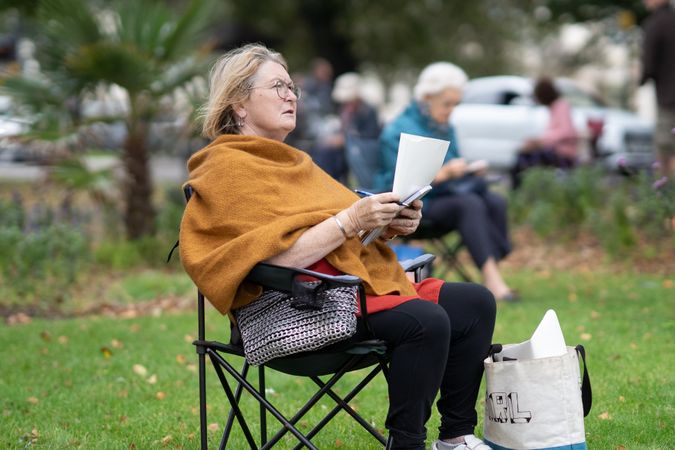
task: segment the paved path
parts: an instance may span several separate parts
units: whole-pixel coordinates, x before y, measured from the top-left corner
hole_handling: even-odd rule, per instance
[[[156,157],[151,159],[151,171],[154,182],[171,182],[180,183],[185,180],[187,175],[184,160],[173,157]],[[0,162],[0,181],[39,181],[46,175],[46,166],[31,165],[16,163]],[[115,157],[102,156],[100,157],[88,157],[86,160],[88,166],[93,170],[111,167],[119,165],[119,160]]]

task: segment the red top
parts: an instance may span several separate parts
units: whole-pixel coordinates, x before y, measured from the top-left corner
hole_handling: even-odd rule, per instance
[[[404,296],[392,294],[379,296],[373,295],[367,295],[366,298],[368,313],[373,313],[385,310],[391,309],[409,300],[418,298],[438,303],[439,292],[445,281],[433,278],[428,278],[418,283],[412,283],[418,295],[419,296]],[[310,270],[329,275],[344,275],[325,260],[324,258],[306,268]]]

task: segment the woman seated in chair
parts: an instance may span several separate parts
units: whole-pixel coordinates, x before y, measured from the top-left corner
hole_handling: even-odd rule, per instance
[[[315,165],[307,154],[282,143],[295,126],[297,102],[300,92],[290,78],[283,56],[260,45],[247,45],[226,54],[212,67],[209,98],[204,111],[204,134],[213,141],[188,161],[189,183],[194,191],[181,223],[180,244],[182,262],[195,283],[217,309],[225,314],[256,300],[261,288],[242,282],[249,271],[259,262],[310,269],[329,274],[347,273],[360,277],[365,283],[370,323],[376,338],[386,341],[390,351],[389,406],[386,422],[391,448],[425,449],[426,427],[433,401],[440,387],[438,406],[441,417],[439,440],[433,445],[439,449],[490,449],[472,434],[477,420],[475,407],[483,369],[483,360],[489,349],[495,321],[495,303],[492,294],[480,285],[452,283],[430,278],[416,285],[410,282],[383,240],[362,247],[358,232],[386,225],[385,238],[412,233],[419,223],[422,204],[419,200],[408,208],[398,205],[399,197],[390,192],[361,199]],[[358,329],[350,339],[357,341],[370,338],[360,318]]]
[[[425,198],[424,216],[436,227],[458,231],[474,262],[481,271],[485,285],[495,296],[497,300],[513,301],[517,298],[501,276],[497,263],[510,253],[511,247],[507,226],[507,204],[504,198],[487,190],[485,183],[480,176],[486,169],[486,163],[479,161],[469,164],[459,154],[457,141],[453,127],[448,122],[455,106],[461,101],[463,88],[467,80],[466,72],[451,63],[437,62],[426,67],[421,73],[414,89],[414,99],[402,113],[385,127],[380,138],[380,171],[377,178],[378,190],[392,189],[400,136],[401,132],[451,141],[444,164],[434,180],[434,188]]]
[[[529,168],[537,166],[552,167],[562,169],[572,169],[577,165],[578,155],[578,135],[573,122],[571,107],[567,101],[562,98],[552,79],[545,77],[540,77],[535,84],[533,91],[534,97],[538,103],[547,107],[549,111],[549,120],[545,132],[540,136],[527,139],[518,153],[516,162],[511,171],[511,182],[514,189],[518,189],[522,181],[523,172]]]

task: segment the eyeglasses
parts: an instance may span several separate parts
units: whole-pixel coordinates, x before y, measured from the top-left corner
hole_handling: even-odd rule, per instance
[[[264,86],[250,87],[249,90],[256,89],[276,89],[277,94],[281,99],[286,100],[291,92],[295,95],[296,99],[300,99],[301,95],[301,91],[300,87],[291,82],[292,83],[286,83],[278,79],[272,86]]]

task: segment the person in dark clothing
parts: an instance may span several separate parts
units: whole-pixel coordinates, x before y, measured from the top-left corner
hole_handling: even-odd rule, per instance
[[[658,109],[655,133],[655,144],[660,166],[660,171],[663,176],[672,178],[675,174],[675,135],[673,131],[675,127],[675,12],[669,0],[642,0],[646,7],[651,13],[644,23],[644,34],[642,60],[643,66],[642,70],[641,85],[651,79],[655,84]]]

